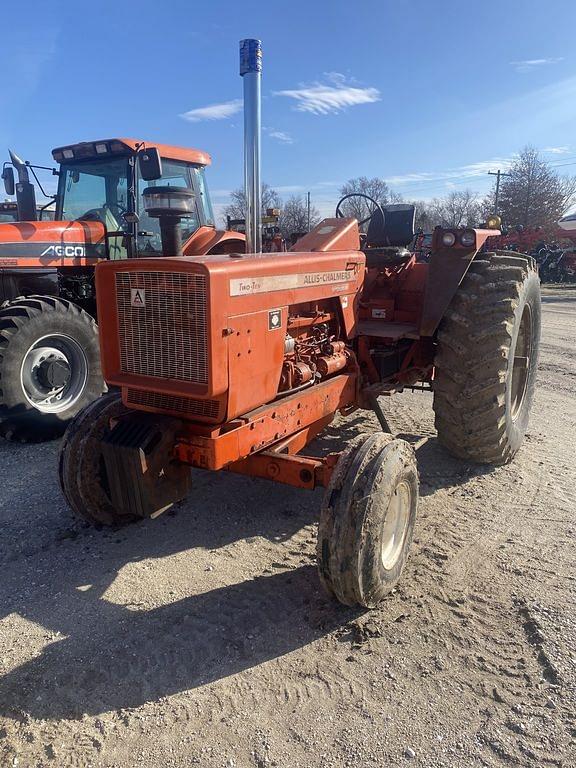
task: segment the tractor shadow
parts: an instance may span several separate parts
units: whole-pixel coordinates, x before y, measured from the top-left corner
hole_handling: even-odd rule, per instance
[[[0,616],[14,614],[57,636],[39,654],[0,678],[0,714],[20,720],[25,712],[35,718],[56,720],[140,706],[154,700],[221,680],[306,646],[342,626],[362,612],[342,607],[323,593],[314,564],[266,569],[248,561],[242,571],[254,574],[239,583],[220,586],[226,575],[201,573],[194,554],[200,550],[215,551],[241,540],[257,547],[258,537],[282,543],[317,518],[322,491],[309,492],[225,473],[194,472],[192,496],[172,513],[118,530],[98,530],[73,522],[59,495],[54,476],[57,445],[42,447],[47,469],[35,477],[35,483],[42,483],[46,518],[32,514],[29,487],[19,483],[8,484],[7,495],[14,521],[7,520],[7,530],[12,541],[28,537],[38,544],[21,551],[19,557],[5,559],[0,587]],[[138,573],[145,576],[153,561],[184,553],[177,566],[190,571],[179,578],[192,585],[191,594],[181,599],[174,597],[168,564],[157,568],[166,602],[151,608],[134,601],[147,600],[146,590],[131,588],[129,577],[119,592],[108,592],[123,568],[138,564]],[[19,445],[16,453],[23,462],[32,450]],[[61,526],[56,537],[50,526]],[[9,541],[4,541],[5,552],[9,554]]]
[[[190,583],[195,581],[194,549],[217,550],[234,542],[260,536],[272,541],[285,541],[317,518],[322,491],[309,492],[233,475],[195,472],[191,498],[170,514],[123,529],[99,531],[72,523],[58,495],[51,465],[46,476],[48,499],[56,501],[52,519],[43,522],[48,535],[50,523],[68,524],[49,545],[25,553],[8,563],[0,587],[1,614],[13,613],[65,637],[45,646],[39,655],[19,666],[0,679],[0,714],[19,719],[23,712],[40,719],[77,718],[123,708],[134,708],[153,700],[215,682],[304,647],[343,626],[363,612],[339,606],[323,593],[313,564],[259,574],[238,583],[220,586],[170,602],[171,583],[163,570],[167,602],[151,609],[130,602],[130,590],[123,589],[122,604],[107,599],[106,593],[124,566],[188,552]],[[451,458],[432,437],[417,451],[424,495],[440,487],[458,484],[480,470]],[[364,413],[339,421],[310,446],[310,453],[319,455],[341,450],[360,432],[370,428]],[[9,499],[19,524],[13,535],[27,536],[22,524],[33,528],[36,521],[29,511],[29,489],[20,486]]]
[[[85,713],[93,715],[122,708],[136,708],[150,701],[218,681],[303,647],[341,626],[359,613],[333,605],[318,596],[319,587],[315,567],[303,566],[293,570],[221,587],[150,610],[132,610],[100,600],[96,610],[75,611],[77,626],[66,639],[52,643],[37,657],[17,668],[0,681],[0,714],[18,719],[24,711],[37,719],[77,719]]]

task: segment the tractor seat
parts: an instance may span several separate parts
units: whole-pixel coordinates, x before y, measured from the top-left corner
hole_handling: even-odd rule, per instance
[[[415,206],[411,204],[391,204],[382,206],[384,217],[380,211],[376,210],[370,221],[367,232],[365,252],[368,267],[383,267],[398,264],[406,261],[413,255],[406,247],[411,243],[414,237]]]

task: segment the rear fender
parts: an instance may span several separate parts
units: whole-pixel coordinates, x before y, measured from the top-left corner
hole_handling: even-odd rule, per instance
[[[246,248],[245,235],[239,232],[224,230],[216,230],[211,227],[204,226],[195,231],[183,244],[183,255],[188,256],[204,255],[211,253],[222,253],[239,252],[244,253]]]
[[[488,237],[500,234],[497,230],[475,229],[476,237],[475,247],[467,248],[457,244],[448,248],[442,245],[440,239],[442,234],[445,230],[438,228],[435,232],[429,266],[420,329],[420,336],[430,337],[434,335],[473,260],[478,254]]]

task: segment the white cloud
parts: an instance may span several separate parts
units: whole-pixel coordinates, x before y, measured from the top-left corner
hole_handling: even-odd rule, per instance
[[[227,119],[231,117],[242,110],[243,103],[241,99],[236,99],[226,102],[210,105],[204,107],[193,109],[184,113],[179,116],[190,122],[198,122],[206,120],[218,120]]]
[[[263,126],[262,130],[271,138],[276,139],[279,143],[288,144],[293,144],[294,140],[292,136],[287,132],[279,130],[269,127]]]
[[[283,96],[293,99],[296,103],[294,110],[316,114],[327,114],[340,112],[352,106],[380,101],[380,92],[375,87],[361,87],[355,84],[340,73],[326,73],[325,78],[328,82],[316,82],[309,85],[302,84],[299,88],[273,92],[275,96]]]
[[[416,183],[417,184],[429,182],[447,182],[459,179],[473,179],[477,177],[484,177],[490,171],[494,171],[498,169],[505,170],[513,163],[515,157],[504,158],[500,157],[489,160],[472,163],[443,171],[431,172],[411,173],[389,177],[385,179],[388,184],[398,186]]]
[[[306,189],[303,185],[282,185],[278,186],[275,186],[272,188],[280,194],[294,194],[302,192]]]
[[[556,64],[564,60],[564,57],[550,57],[548,58],[543,58],[515,61],[509,62],[513,65],[517,72],[524,73],[531,72],[540,67],[550,65]]]
[[[558,146],[556,147],[546,147],[541,150],[545,153],[558,154],[567,154],[571,151],[569,146]]]

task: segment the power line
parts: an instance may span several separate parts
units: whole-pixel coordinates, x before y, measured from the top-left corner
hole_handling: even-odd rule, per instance
[[[503,172],[499,169],[495,172],[489,171],[488,175],[496,176],[497,180],[496,183],[494,212],[497,216],[498,212],[499,195],[500,187],[500,181],[502,176],[510,177],[512,174]]]
[[[570,163],[552,164],[551,163],[551,167],[563,167],[576,165],[576,162],[568,162]]]

